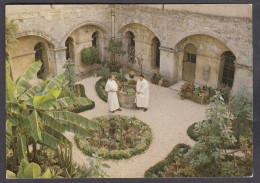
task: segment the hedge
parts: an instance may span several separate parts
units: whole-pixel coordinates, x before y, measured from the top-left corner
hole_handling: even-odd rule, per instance
[[[91,104],[89,105],[81,106],[68,110],[71,112],[77,113],[84,112],[84,111],[93,109],[95,106],[95,102],[91,100]],[[80,88],[80,96],[82,97],[84,97],[88,98],[87,97],[85,93],[85,89],[83,85],[82,84],[78,84],[75,86]]]
[[[95,88],[98,95],[103,101],[107,102],[107,96],[105,95],[104,94],[101,88],[101,82],[104,81],[106,81],[102,78],[100,79],[96,82]]]
[[[144,175],[144,177],[153,177],[153,175],[158,173],[159,171],[163,171],[161,172],[165,171],[163,170],[165,166],[169,166],[173,161],[174,163],[174,159],[177,154],[180,153],[180,149],[182,148],[186,149],[182,152],[187,153],[188,151],[191,147],[189,145],[183,144],[177,144],[164,160],[163,160],[159,162],[153,166],[151,167],[147,170],[146,171]]]
[[[194,123],[188,127],[187,132],[188,136],[195,141],[197,141],[199,136],[200,135],[195,134],[194,131],[195,125],[199,123]]]

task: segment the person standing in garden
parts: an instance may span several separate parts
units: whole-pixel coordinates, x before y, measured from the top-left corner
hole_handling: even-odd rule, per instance
[[[108,99],[107,99],[109,110],[110,112],[114,113],[116,110],[121,111],[118,99],[117,93],[118,89],[118,85],[117,84],[114,80],[114,76],[112,75],[110,75],[105,87],[105,91],[108,92]]]
[[[149,84],[147,80],[145,80],[143,75],[141,74],[139,77],[138,82],[137,80],[136,93],[136,106],[139,108],[144,108],[144,111],[147,111],[148,110],[149,98]]]

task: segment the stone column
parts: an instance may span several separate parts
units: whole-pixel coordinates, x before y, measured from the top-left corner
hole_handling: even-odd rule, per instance
[[[114,10],[111,10],[111,27],[112,31],[111,29],[112,37],[115,38],[115,14]]]
[[[66,47],[61,47],[63,48],[58,48],[53,50],[54,52],[55,61],[56,61],[57,74],[60,74],[64,72],[64,69],[62,68],[65,63],[66,59]]]
[[[174,53],[174,49],[169,48],[160,46],[162,47],[159,47],[160,51],[160,68],[159,72],[167,79],[175,83],[176,82],[178,81],[178,71],[177,64],[175,60]]]
[[[253,69],[252,67],[239,64],[236,63],[235,66],[235,71],[233,85],[231,92],[232,97],[233,96],[239,94],[239,92],[241,92],[244,87],[248,93],[248,99],[251,100],[252,100],[253,96]]]

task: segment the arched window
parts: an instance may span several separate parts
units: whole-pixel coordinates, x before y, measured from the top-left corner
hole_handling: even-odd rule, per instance
[[[42,63],[41,67],[37,74],[37,77],[40,79],[44,79],[44,72],[46,71],[44,71],[46,63],[46,49],[43,43],[37,43],[34,48],[35,54],[35,61],[41,61]]]
[[[189,43],[185,46],[184,51],[184,57],[183,61],[186,62],[196,63],[196,58],[197,50],[195,46],[193,44]]]
[[[233,85],[234,76],[235,70],[235,66],[234,62],[236,59],[235,55],[231,52],[229,51],[227,51],[223,53],[221,57],[223,68],[223,72],[221,81],[222,85],[230,87],[234,86]]]
[[[92,36],[92,46],[96,48],[97,48],[98,42],[97,43],[98,39],[98,32],[97,31],[93,33]]]
[[[127,51],[130,62],[131,60],[132,62],[135,58],[135,43],[134,38],[135,38],[134,34],[130,31],[128,31],[127,33],[126,31],[127,45]]]
[[[160,42],[158,38],[156,36],[154,39],[153,37],[152,44],[152,51],[153,59],[153,63],[152,65],[158,68],[160,67],[160,51],[159,46],[160,48]]]
[[[73,56],[73,50],[74,46],[73,48],[73,42],[74,42],[73,38],[69,37],[69,39],[68,37],[65,43],[66,49],[66,59],[70,59],[69,58],[73,60],[74,59]]]

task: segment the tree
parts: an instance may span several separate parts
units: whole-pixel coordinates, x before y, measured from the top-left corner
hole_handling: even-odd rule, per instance
[[[9,72],[9,65],[6,61],[6,139],[7,147],[13,151],[13,163],[15,165],[23,159],[27,160],[29,153],[29,147],[28,149],[29,142],[33,142],[33,158],[36,162],[36,147],[37,143],[53,147],[56,147],[57,143],[61,141],[65,143],[71,143],[63,134],[66,131],[75,132],[73,133],[85,136],[90,136],[88,129],[97,129],[97,124],[88,119],[74,113],[61,110],[65,107],[73,106],[76,103],[84,102],[85,98],[79,97],[73,93],[67,91],[63,92],[61,88],[68,83],[63,74],[57,75],[51,80],[45,81],[35,86],[30,86],[30,81],[38,72],[41,66],[41,62],[38,61],[33,64],[14,82],[11,78]]]
[[[82,62],[86,65],[91,65],[95,63],[100,63],[100,61],[98,57],[98,52],[97,48],[96,48],[92,46],[91,47],[82,49],[81,54]]]
[[[19,29],[18,24],[15,23],[14,20],[7,21],[9,20],[6,17],[5,22],[5,37],[6,49],[6,53],[7,53],[12,49],[12,45],[17,42],[17,39],[15,38],[15,34],[18,33]]]
[[[119,56],[124,55],[127,53],[122,49],[123,45],[121,40],[117,41],[115,39],[111,38],[109,42],[109,46],[104,48],[106,49],[105,50],[112,54],[113,56],[113,62],[115,62],[115,56],[117,55]]]
[[[232,126],[232,122],[234,117],[228,108],[228,105],[224,103],[224,100],[219,91],[215,93],[217,94],[210,100],[213,102],[213,107],[207,110],[206,113],[207,120],[196,125],[195,126],[195,131],[199,136],[198,141],[188,152],[185,156],[188,160],[192,168],[198,172],[200,172],[201,176],[220,176],[223,171],[223,162],[227,155],[225,149],[235,144],[236,139],[233,135]]]
[[[65,77],[68,81],[68,85],[71,91],[74,92],[75,90],[75,86],[77,79],[77,77],[75,71],[75,64],[72,59],[69,58],[63,66],[64,69],[65,67],[64,77],[65,75]]]

